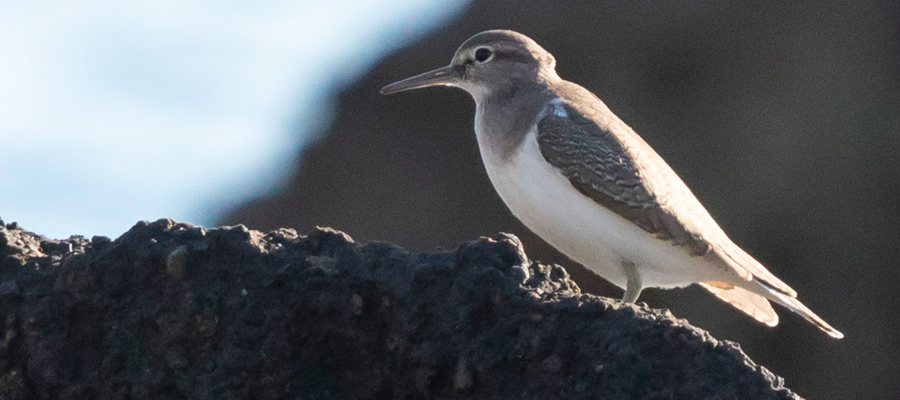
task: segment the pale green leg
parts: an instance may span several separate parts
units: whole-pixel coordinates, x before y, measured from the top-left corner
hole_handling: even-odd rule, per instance
[[[640,273],[634,263],[626,261],[622,261],[622,266],[626,274],[627,280],[626,289],[622,301],[628,303],[635,303],[640,295],[643,288],[642,281]]]

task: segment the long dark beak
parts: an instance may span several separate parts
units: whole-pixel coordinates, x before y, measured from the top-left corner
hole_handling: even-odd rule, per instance
[[[390,84],[380,90],[380,94],[390,94],[410,90],[432,86],[441,85],[451,85],[459,76],[449,65],[444,67],[427,72]]]

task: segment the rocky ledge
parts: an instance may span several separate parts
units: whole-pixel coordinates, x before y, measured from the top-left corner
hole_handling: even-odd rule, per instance
[[[465,243],[455,249],[416,254],[386,243],[358,244],[342,232],[320,227],[304,237],[287,228],[264,234],[241,226],[207,229],[167,220],[138,224],[116,240],[103,237],[51,240],[0,221],[0,399],[160,399],[557,398],[799,399],[783,385],[782,380],[749,359],[735,343],[717,340],[667,312],[581,293],[562,267],[529,262],[517,238],[506,233]]]

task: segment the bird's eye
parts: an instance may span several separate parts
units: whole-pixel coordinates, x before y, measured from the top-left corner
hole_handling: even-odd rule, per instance
[[[492,55],[493,54],[491,50],[487,48],[480,48],[476,50],[475,55],[475,60],[480,63],[483,62],[487,61]]]

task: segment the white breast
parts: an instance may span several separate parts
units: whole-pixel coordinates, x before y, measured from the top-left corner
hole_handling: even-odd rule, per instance
[[[560,171],[545,161],[539,150],[536,127],[532,129],[511,159],[501,160],[491,154],[482,135],[476,127],[480,150],[488,174],[496,190],[515,216],[529,228],[561,252],[623,289],[627,280],[621,266],[623,261],[633,262],[640,270],[645,287],[681,287],[710,278],[709,274],[718,275],[718,271],[700,258],[692,257],[682,249],[657,238],[578,192]]]

